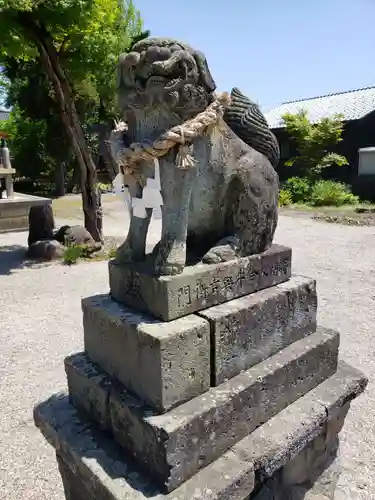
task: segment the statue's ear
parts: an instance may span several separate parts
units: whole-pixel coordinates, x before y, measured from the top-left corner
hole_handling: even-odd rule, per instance
[[[212,92],[216,89],[216,85],[215,83],[208,67],[207,61],[203,53],[196,51],[194,55],[197,66],[204,84],[206,87],[208,91]]]

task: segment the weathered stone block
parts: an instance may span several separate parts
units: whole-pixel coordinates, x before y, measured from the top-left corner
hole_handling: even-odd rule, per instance
[[[291,249],[277,245],[273,245],[264,253],[218,264],[200,264],[186,267],[181,275],[155,277],[149,272],[147,264],[133,265],[129,266],[119,265],[114,261],[109,262],[109,278],[111,295],[118,301],[167,321],[231,300],[286,281],[291,277]]]
[[[271,356],[288,345],[316,331],[317,300],[316,285],[315,280],[299,276],[293,276],[289,281],[225,303],[209,308],[198,314],[209,321],[211,326],[212,370],[211,376],[213,385],[217,385]]]
[[[57,452],[56,454],[56,458],[63,485],[64,490],[65,500],[93,500],[93,497],[90,493],[85,487],[81,479],[78,475],[64,459],[63,460]]]
[[[65,369],[67,377],[70,399],[73,405],[86,413],[105,430],[111,430],[109,410],[109,391],[112,385],[112,379],[104,372],[96,367],[87,357],[83,352],[66,357],[65,362]]]
[[[166,323],[137,312],[112,300],[107,294],[82,299],[85,350],[89,357],[111,376],[117,379],[157,410],[163,412],[208,390],[210,386],[210,334],[208,321],[195,315],[191,315]]]
[[[323,432],[311,442],[297,455],[290,460],[281,470],[281,477],[283,485],[288,486],[308,484],[314,482],[319,474],[323,472],[332,462],[338,460],[338,452],[339,444],[338,435],[336,434],[331,442],[327,442]]]
[[[134,459],[116,446],[109,435],[101,433],[96,427],[80,417],[66,396],[56,396],[38,406],[34,411],[35,422],[51,445],[57,450],[57,457],[67,500],[209,500],[247,500],[254,487],[254,474],[252,462],[242,461],[230,451],[211,464],[171,493],[165,494],[143,474],[139,470],[134,463]]]
[[[337,364],[339,335],[331,330],[319,329],[317,332],[293,344],[265,361],[238,375],[225,383],[162,415],[152,415],[149,408],[143,407],[141,402],[124,390],[120,390],[115,382],[109,390],[110,421],[115,439],[144,465],[159,483],[171,491],[194,474],[200,469],[213,461],[231,446],[284,408],[309,391],[335,372]],[[86,391],[80,391],[80,399]],[[75,368],[81,370],[79,363]]]
[[[308,446],[318,436],[325,432],[328,416],[345,406],[345,401],[351,401],[365,389],[368,380],[358,371],[340,361],[336,374],[280,412],[234,446],[221,457],[171,493],[165,495],[135,467],[134,460],[113,444],[111,437],[98,431],[97,427],[82,419],[65,395],[54,396],[34,409],[34,420],[46,439],[57,451],[65,488],[75,500],[103,499],[114,500],[249,500],[253,488],[254,476],[263,478],[282,477],[281,468]],[[323,490],[319,485],[305,497],[311,499],[324,499]],[[259,498],[284,500],[289,497],[271,496]],[[323,482],[327,485],[325,472]]]
[[[332,415],[342,414],[347,408],[347,404],[363,392],[367,384],[367,378],[359,371],[340,360],[336,372],[330,377],[315,388],[280,412],[234,446],[231,450],[243,460],[253,461],[255,469],[264,478],[271,477],[287,463],[306,448],[311,441],[320,436],[328,437],[327,431]],[[332,436],[328,438],[332,441]]]

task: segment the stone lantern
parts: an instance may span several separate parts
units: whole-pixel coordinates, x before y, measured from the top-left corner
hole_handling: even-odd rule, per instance
[[[3,187],[3,183],[5,183],[6,198],[9,199],[13,197],[13,176],[16,171],[11,166],[10,156],[9,149],[6,143],[5,137],[1,137],[0,144],[0,179],[1,183],[0,198],[4,197]]]

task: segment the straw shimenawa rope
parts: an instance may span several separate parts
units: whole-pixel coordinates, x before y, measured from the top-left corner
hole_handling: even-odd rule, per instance
[[[223,116],[226,108],[230,105],[230,95],[227,93],[217,94],[214,101],[205,110],[183,124],[172,128],[163,134],[151,144],[141,143],[134,143],[128,148],[122,150],[120,154],[119,163],[120,170],[125,175],[131,175],[137,178],[141,177],[137,167],[141,161],[149,161],[164,156],[169,150],[177,145],[180,145],[179,151],[176,158],[176,167],[180,169],[188,169],[194,165],[195,161],[188,152],[189,144],[196,138],[212,131]],[[123,121],[116,124],[116,131],[122,130],[126,131],[127,126]]]

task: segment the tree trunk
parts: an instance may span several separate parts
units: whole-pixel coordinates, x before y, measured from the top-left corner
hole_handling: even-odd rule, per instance
[[[101,199],[96,180],[96,168],[90,152],[88,148],[75,106],[73,92],[70,84],[60,63],[58,54],[48,31],[43,27],[27,18],[20,16],[20,23],[34,40],[47,75],[51,82],[55,93],[55,98],[59,108],[60,116],[68,138],[70,142],[80,169],[80,183],[82,194],[82,203],[84,215],[84,225],[96,241],[103,242],[102,229],[102,218]]]
[[[80,181],[80,170],[78,165],[76,161],[74,161],[73,171],[72,176],[68,183],[67,184],[67,192],[70,194],[77,192],[79,192],[79,189],[75,189],[79,187]]]
[[[55,191],[57,197],[65,196],[66,191],[65,188],[65,167],[63,162],[59,161],[56,166],[55,171],[55,183],[56,187]]]
[[[107,122],[106,117],[104,105],[102,100],[100,97],[99,112],[99,121],[100,123],[98,132],[99,150],[99,154],[104,164],[108,174],[110,182],[114,182],[113,181],[118,173],[118,168],[117,164],[115,164],[109,151],[108,141],[110,137],[111,132],[111,128]]]

